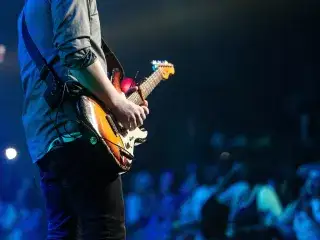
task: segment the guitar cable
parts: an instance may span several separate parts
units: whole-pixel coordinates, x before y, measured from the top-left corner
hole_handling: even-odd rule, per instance
[[[62,105],[64,101],[66,90],[69,94],[70,93],[67,85],[68,82],[71,82],[71,80],[69,80],[64,83],[63,88],[62,95],[55,115],[55,119],[53,120],[50,114],[49,117],[51,121],[52,121],[56,132],[57,132],[57,134],[61,143],[63,143],[62,136],[63,136],[60,132],[57,126],[57,124],[59,113],[62,107]],[[67,132],[65,133],[71,136],[69,137],[72,137],[70,133],[68,132],[66,130],[64,126],[64,130]]]

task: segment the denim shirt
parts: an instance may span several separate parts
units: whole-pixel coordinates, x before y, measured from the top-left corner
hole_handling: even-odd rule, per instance
[[[105,57],[101,45],[101,34],[99,17],[97,7],[96,0],[27,0],[23,10],[30,35],[44,58],[49,62],[58,55],[61,60],[53,66],[60,79],[64,82],[72,80],[78,81],[72,74],[72,68],[84,68],[92,64],[95,59],[99,60],[107,74],[107,67]],[[20,67],[20,73],[24,94],[22,118],[29,150],[33,162],[37,162],[40,159],[47,153],[53,141],[63,135],[65,138],[70,133],[80,132],[79,127],[76,121],[76,111],[75,104],[69,101],[64,102],[59,110],[50,108],[44,98],[44,93],[47,87],[44,81],[40,79],[38,70],[27,51],[21,34],[22,18],[22,12],[18,20],[18,55]]]

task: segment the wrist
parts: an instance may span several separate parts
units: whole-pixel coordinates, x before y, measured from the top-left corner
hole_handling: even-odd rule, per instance
[[[119,105],[121,104],[122,98],[121,94],[117,93],[115,94],[109,98],[108,105],[107,107],[111,110],[118,108]]]

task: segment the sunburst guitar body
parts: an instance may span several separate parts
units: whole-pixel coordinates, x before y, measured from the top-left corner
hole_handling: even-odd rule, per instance
[[[141,127],[133,130],[132,131],[122,128],[113,115],[108,109],[104,108],[102,104],[99,101],[92,97],[86,96],[81,96],[78,105],[78,109],[85,126],[90,129],[94,136],[90,138],[93,143],[100,141],[107,150],[112,156],[114,161],[111,166],[115,166],[115,171],[120,174],[129,171],[132,165],[134,158],[134,147],[146,141],[147,137],[147,131]],[[154,72],[138,86],[138,91],[127,96],[127,99],[139,105],[143,103],[143,102],[160,82],[167,79],[175,73],[174,66],[166,61],[153,61],[152,63]],[[118,91],[121,92],[120,84],[122,77],[120,71],[114,70],[112,76],[112,80],[113,84]]]

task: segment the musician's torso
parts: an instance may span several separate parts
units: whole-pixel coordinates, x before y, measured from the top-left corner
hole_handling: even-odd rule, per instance
[[[58,135],[49,116],[54,119],[55,111],[50,109],[43,97],[46,86],[44,82],[39,79],[39,73],[26,50],[21,33],[21,15],[18,20],[19,38],[18,54],[20,64],[22,84],[24,93],[23,120],[30,154],[34,162],[41,158],[47,151],[50,144]],[[28,29],[33,40],[44,57],[49,62],[56,54],[56,50],[53,45],[53,42],[61,41],[53,38],[53,28],[52,17],[59,18],[61,13],[56,9],[52,11],[49,1],[28,0],[25,7],[25,15]],[[101,62],[107,73],[107,67],[105,63],[105,57],[101,47],[101,38],[100,23],[96,4],[96,0],[88,0],[88,6],[82,6],[87,9],[79,9],[75,11],[87,11],[89,15],[89,24],[83,24],[80,18],[75,18],[75,26],[82,28],[87,28],[80,31],[90,31],[90,41],[91,49]],[[75,122],[67,121],[75,117],[74,107],[67,103],[66,110],[60,114],[56,124],[61,126],[66,122],[66,127],[61,127],[61,131],[68,128],[68,132],[78,132],[79,130]],[[61,64],[57,63],[55,68],[60,77],[64,82],[73,79],[72,72]],[[56,30],[61,32],[60,38],[68,38],[67,32],[72,29],[66,29],[62,26],[59,27],[55,26]],[[62,4],[65,4],[69,1],[58,1]]]

